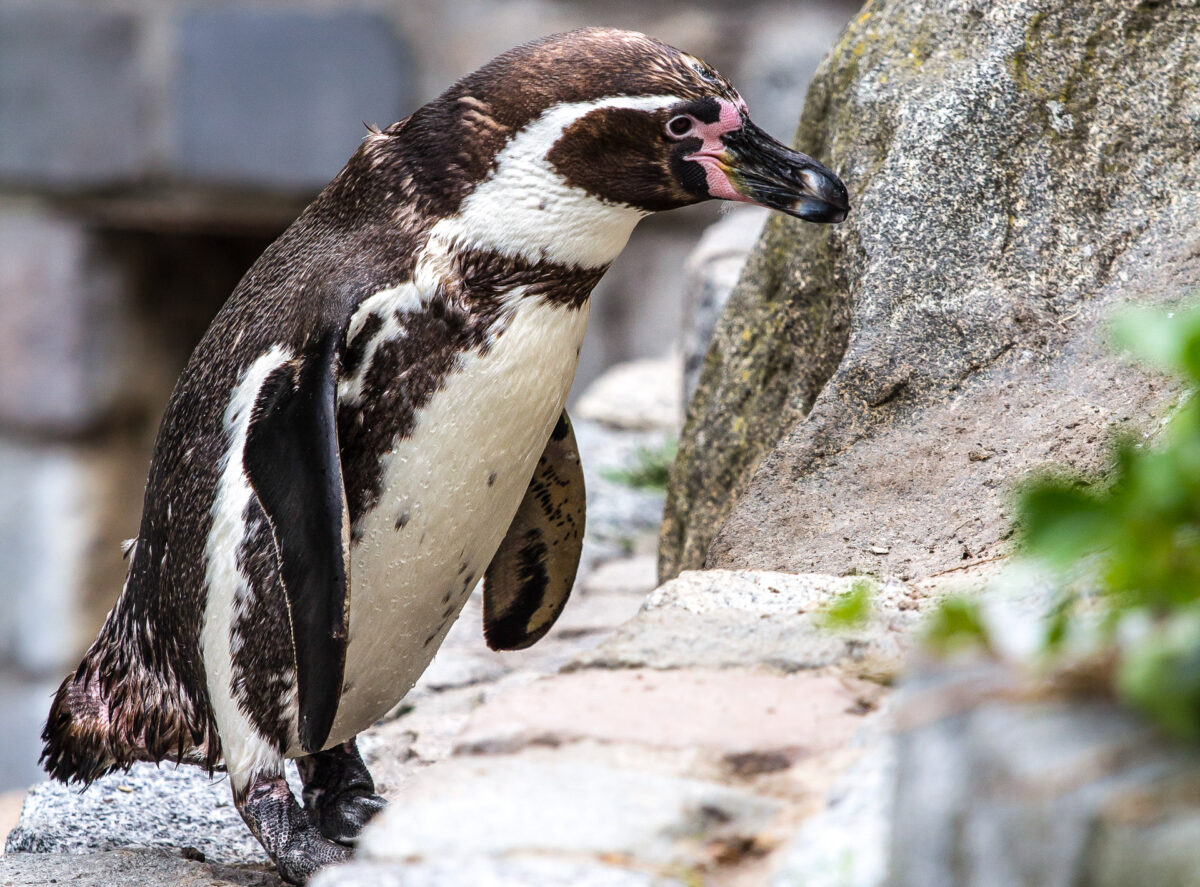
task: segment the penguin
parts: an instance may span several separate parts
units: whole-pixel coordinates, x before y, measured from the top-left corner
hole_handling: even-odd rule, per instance
[[[189,763],[226,770],[236,807],[285,880],[303,884],[320,866],[346,859],[363,824],[383,806],[354,739],[400,701],[424,671],[474,587],[483,580],[485,642],[498,651],[524,648],[546,635],[565,605],[576,574],[585,522],[583,475],[566,405],[588,317],[590,293],[644,216],[714,198],[757,203],[812,222],[842,222],[848,211],[847,189],[830,169],[776,141],[754,125],[738,92],[709,64],[638,32],[593,28],[538,39],[499,56],[402,121],[368,133],[342,170],[247,272],[200,341],[173,390],[158,433],[123,591],[82,662],[57,691],[44,729],[42,763],[52,778],[85,783],[137,761]],[[298,801],[283,777],[285,760],[295,759],[304,787]]]

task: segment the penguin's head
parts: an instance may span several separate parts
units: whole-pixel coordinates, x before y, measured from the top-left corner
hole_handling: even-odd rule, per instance
[[[639,33],[596,28],[552,36],[513,51],[518,81],[533,75],[533,90],[539,90],[544,78],[557,81],[545,94],[557,96],[567,122],[545,156],[565,180],[607,201],[627,204],[649,212],[679,207],[712,198],[755,203],[813,222],[841,222],[849,210],[847,191],[838,177],[821,163],[778,142],[751,121],[745,101],[723,76],[702,60]],[[562,83],[557,72],[570,72]]]
[[[776,141],[751,121],[744,101],[726,79],[699,59],[637,32],[591,28],[542,38],[506,52],[454,85],[443,95],[382,135],[400,136],[411,149],[407,165],[418,182],[437,183],[425,197],[426,206],[441,216],[471,215],[472,238],[509,251],[530,252],[536,242],[561,252],[563,241],[604,240],[603,248],[586,248],[576,264],[602,264],[615,256],[637,217],[714,198],[755,203],[813,222],[841,222],[849,210],[847,191],[838,177],[821,163]]]

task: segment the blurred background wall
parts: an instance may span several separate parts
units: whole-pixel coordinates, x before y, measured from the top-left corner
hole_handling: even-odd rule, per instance
[[[857,4],[854,0],[731,0],[723,2],[544,0],[429,2],[198,0],[0,0],[0,713],[0,791],[37,780],[37,735],[52,689],[82,653],[122,585],[121,540],[136,535],[145,475],[159,415],[192,347],[247,267],[347,159],[370,122],[387,126],[502,50],[539,35],[595,23],[643,30],[709,60],[736,82],[760,125],[787,141],[799,119],[805,83]],[[707,205],[646,221],[597,293],[576,390],[614,362],[667,352],[678,335],[683,258],[718,209]]]

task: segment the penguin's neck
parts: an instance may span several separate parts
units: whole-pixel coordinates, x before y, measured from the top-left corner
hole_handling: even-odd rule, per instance
[[[430,241],[444,243],[447,249],[462,251],[483,250],[535,265],[546,263],[583,271],[606,269],[618,256],[644,213],[625,205],[604,202],[580,188],[571,186],[543,159],[524,156],[502,157],[494,174],[479,184],[463,201],[457,214],[437,221],[430,231]]]

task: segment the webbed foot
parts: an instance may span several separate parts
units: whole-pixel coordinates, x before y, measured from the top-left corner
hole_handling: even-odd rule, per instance
[[[323,836],[341,844],[350,844],[355,841],[365,824],[386,805],[386,801],[376,793],[373,780],[357,749],[356,741],[352,739],[339,746],[296,760],[304,787],[303,794],[305,809]]]
[[[241,815],[276,865],[282,878],[293,884],[305,884],[317,870],[327,865],[348,860],[352,855],[351,849],[324,836],[293,796],[283,775],[261,775],[252,779],[241,796],[235,793],[235,803]]]

